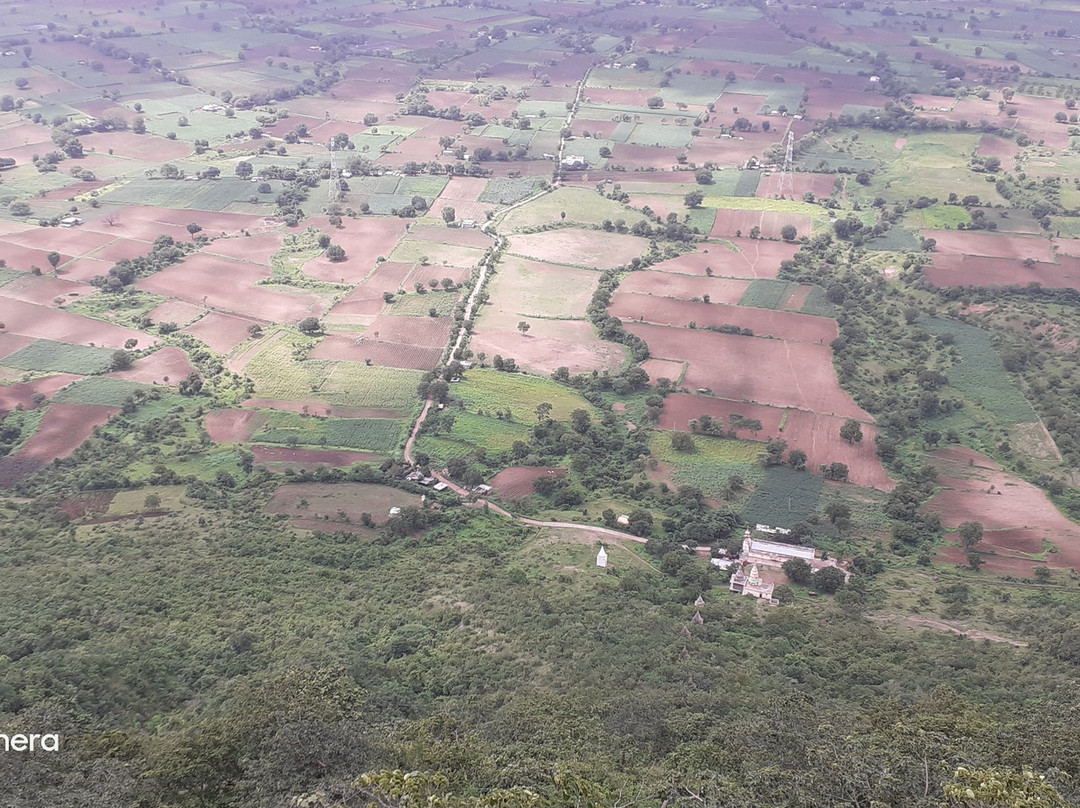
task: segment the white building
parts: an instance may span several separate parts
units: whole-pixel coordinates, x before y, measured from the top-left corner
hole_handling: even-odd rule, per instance
[[[596,563],[597,567],[606,568],[608,563],[608,556],[605,549],[602,544],[601,547],[597,555],[596,559]]]

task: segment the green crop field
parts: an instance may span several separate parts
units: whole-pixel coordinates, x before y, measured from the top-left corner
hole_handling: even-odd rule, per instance
[[[724,499],[728,497],[728,479],[733,476],[741,477],[747,486],[754,486],[763,477],[763,470],[757,462],[757,456],[762,450],[762,445],[750,442],[698,435],[693,436],[696,449],[693,453],[678,452],[671,447],[669,433],[658,433],[651,441],[650,448],[654,456],[674,466],[673,480],[678,485],[690,485],[701,489],[707,496]]]
[[[100,372],[108,366],[114,353],[112,349],[85,346],[45,340],[39,340],[0,361],[7,367],[30,371],[58,372],[88,375]]]
[[[321,374],[322,382],[317,394],[333,405],[393,409],[404,413],[412,410],[417,404],[416,389],[423,375],[422,371],[373,366],[348,362],[317,362],[318,370]]]
[[[468,447],[470,451],[480,447],[493,451],[505,451],[510,449],[515,441],[527,441],[535,420],[535,413],[529,421],[510,421],[496,418],[491,415],[482,416],[474,413],[453,411],[455,421],[452,430],[446,438],[458,444]]]
[[[681,126],[646,123],[642,123],[637,126],[627,141],[632,144],[668,148],[685,148],[689,146],[693,138],[689,126]]]
[[[401,422],[391,419],[359,418],[355,419],[327,419],[325,423],[327,442],[329,446],[364,449],[387,452],[391,451],[396,447],[401,434]]]
[[[783,465],[765,470],[763,478],[756,486],[742,512],[743,519],[750,524],[760,523],[784,527],[789,527],[796,522],[805,520],[817,510],[824,482],[823,478],[806,471],[795,471]]]
[[[191,181],[137,178],[116,187],[100,198],[105,202],[121,205],[139,205],[212,212],[221,211],[231,204],[246,200],[256,191],[253,184],[234,177],[223,176],[219,179]],[[192,221],[198,222],[198,214],[193,212]]]
[[[479,197],[480,202],[496,204],[511,204],[527,198],[539,189],[545,180],[539,177],[524,177],[522,178],[494,178],[490,179]]]
[[[252,438],[255,442],[362,449],[378,452],[390,452],[396,447],[401,434],[401,423],[394,419],[364,418],[330,418],[306,417],[298,413],[273,411],[266,423]]]
[[[972,221],[970,215],[964,207],[957,205],[947,205],[939,203],[922,209],[913,209],[907,212],[904,218],[905,225],[915,229],[955,229],[961,224],[968,224]]]
[[[978,404],[989,413],[1004,422],[1012,424],[1038,422],[1039,418],[1031,404],[1003,367],[1001,357],[990,343],[989,333],[979,328],[943,318],[920,318],[917,323],[934,335],[952,334],[962,359],[946,372],[950,385],[963,394],[966,399]]]
[[[756,192],[761,178],[761,171],[740,171],[738,175],[738,180],[732,195],[739,197],[755,197]]]
[[[576,393],[546,378],[501,372],[490,369],[473,369],[468,372],[461,382],[452,386],[451,391],[453,396],[462,400],[467,408],[474,411],[482,410],[486,413],[509,410],[514,420],[521,423],[536,424],[536,406],[545,402],[552,405],[551,418],[558,420],[568,420],[573,410],[581,408],[592,411],[591,405]]]
[[[57,403],[66,403],[85,404],[121,407],[127,399],[139,389],[145,389],[146,386],[123,380],[103,377],[93,377],[78,381],[60,391],[52,400]]]
[[[429,291],[423,294],[407,294],[403,296],[397,296],[394,301],[386,311],[387,314],[401,316],[430,316],[430,310],[434,308],[438,316],[444,317],[452,315],[458,299],[458,292]]]
[[[798,284],[786,281],[771,279],[756,279],[747,288],[739,301],[739,305],[767,309],[779,310],[786,299],[798,288]]]
[[[825,290],[819,286],[813,286],[808,296],[806,301],[801,309],[801,313],[827,317],[834,317],[836,314],[836,307],[827,299]]]
[[[883,236],[869,240],[864,244],[869,250],[892,251],[899,252],[909,250],[921,250],[921,239],[913,232],[904,228],[893,226]]]

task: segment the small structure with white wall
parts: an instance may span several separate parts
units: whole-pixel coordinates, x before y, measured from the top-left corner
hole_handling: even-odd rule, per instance
[[[602,568],[606,568],[608,564],[608,556],[603,545],[601,545],[596,558],[596,566]]]

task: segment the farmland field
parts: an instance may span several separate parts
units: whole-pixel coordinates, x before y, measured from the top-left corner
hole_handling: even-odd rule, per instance
[[[44,340],[38,340],[1,360],[5,366],[26,370],[32,370],[89,375],[100,371],[107,367],[113,353],[111,349],[84,346]]]
[[[577,394],[550,380],[522,374],[511,374],[488,369],[475,369],[468,372],[461,382],[454,386],[454,394],[461,399],[469,410],[481,410],[490,413],[500,410],[510,412],[515,422],[533,424],[536,420],[536,406],[544,401],[552,405],[551,417],[560,420],[568,420],[572,411],[579,408],[590,409],[590,405]]]
[[[138,390],[145,389],[145,386],[122,380],[103,377],[92,377],[77,382],[60,391],[52,400],[57,403],[80,404],[119,407],[123,405],[126,399]]]

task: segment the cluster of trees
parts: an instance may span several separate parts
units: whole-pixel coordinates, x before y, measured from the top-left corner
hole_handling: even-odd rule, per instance
[[[177,242],[171,236],[163,235],[155,239],[150,251],[144,256],[140,256],[130,259],[122,259],[112,266],[106,275],[96,275],[90,281],[93,286],[109,292],[118,292],[138,279],[171,266],[179,261],[197,246],[191,242]]]

